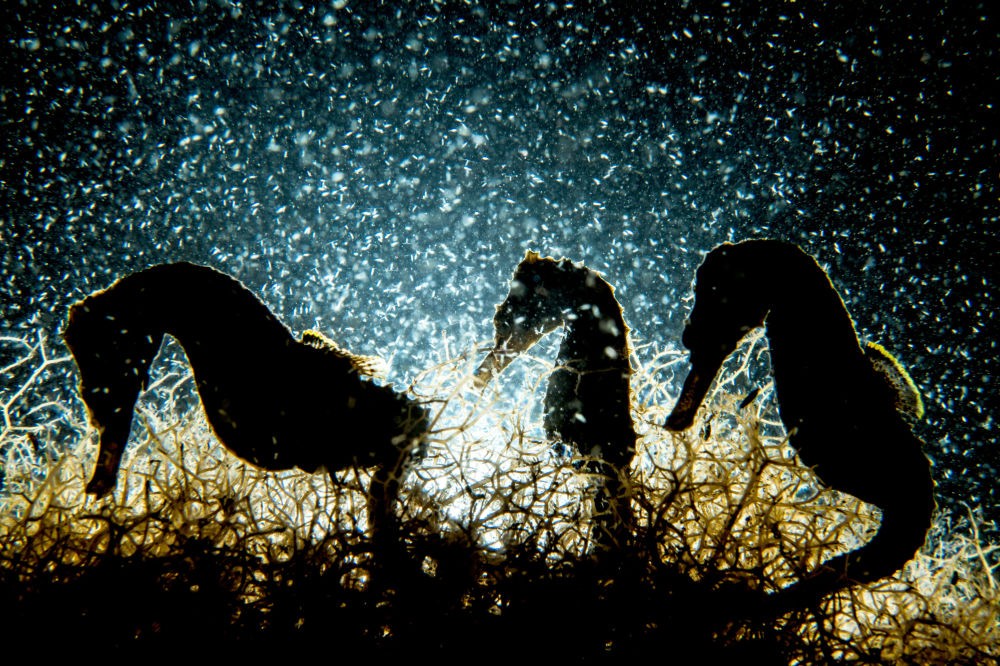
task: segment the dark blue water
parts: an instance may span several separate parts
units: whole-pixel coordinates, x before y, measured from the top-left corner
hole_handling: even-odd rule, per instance
[[[454,351],[490,338],[493,307],[506,293],[508,276],[528,248],[587,262],[615,284],[636,341],[678,346],[692,277],[703,253],[721,241],[768,235],[797,242],[827,266],[864,336],[895,351],[924,392],[929,414],[917,428],[933,458],[943,506],[956,511],[965,502],[997,518],[996,364],[997,348],[995,262],[998,246],[998,26],[991,3],[864,3],[844,10],[818,3],[678,3],[657,12],[583,3],[379,3],[338,1],[330,3],[117,3],[117,8],[92,9],[89,3],[6,3],[3,18],[0,157],[0,315],[5,335],[57,334],[70,302],[132,270],[180,258],[210,264],[243,279],[296,331],[315,326],[352,350],[392,357],[391,378],[404,380],[441,356],[445,337]]]

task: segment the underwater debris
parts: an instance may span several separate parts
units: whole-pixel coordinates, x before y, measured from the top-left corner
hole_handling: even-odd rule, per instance
[[[629,537],[630,509],[622,474],[626,474],[635,453],[636,434],[632,422],[630,395],[631,368],[627,326],[612,286],[597,272],[564,258],[559,260],[529,251],[514,271],[508,296],[497,306],[494,318],[495,344],[475,373],[477,385],[484,386],[519,354],[532,347],[544,336],[562,325],[564,334],[553,369],[548,376],[544,404],[544,427],[550,441],[557,447],[572,446],[586,459],[586,470],[605,479],[595,501],[598,517],[609,537],[621,547]]]
[[[740,402],[737,407],[738,410],[742,410],[749,406],[756,399],[760,392],[760,388],[758,386],[748,393]]]
[[[90,421],[101,436],[97,465],[85,491],[102,497],[114,489],[139,393],[148,386],[150,366],[166,334],[178,340],[187,355],[207,419],[218,439],[237,456],[267,470],[335,471],[353,467],[376,468],[370,492],[372,524],[391,511],[402,468],[411,454],[419,452],[422,434],[427,428],[427,411],[405,396],[364,377],[372,372],[372,359],[348,353],[318,332],[308,330],[299,341],[240,281],[211,268],[188,263],[158,265],[123,278],[73,305],[63,335],[80,371],[80,393],[88,409]]]
[[[815,260],[793,244],[771,240],[754,240],[722,245],[710,251],[696,273],[694,306],[684,330],[683,342],[690,352],[690,370],[666,427],[677,431],[689,427],[721,365],[748,332],[759,326],[766,326],[779,411],[792,446],[825,484],[878,507],[883,514],[877,534],[859,550],[836,557],[778,596],[783,609],[854,582],[871,582],[890,575],[902,568],[924,544],[935,506],[930,465],[919,440],[897,410],[901,400],[913,404],[913,398],[900,398],[897,388],[885,380],[887,363],[899,373],[901,367],[883,350],[877,354],[878,364],[860,347],[850,316],[830,279]]]

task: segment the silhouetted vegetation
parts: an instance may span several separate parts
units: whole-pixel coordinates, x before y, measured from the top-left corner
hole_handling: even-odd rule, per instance
[[[117,489],[103,500],[83,493],[98,447],[78,398],[51,398],[46,378],[71,368],[70,358],[49,356],[44,341],[5,340],[0,447],[4,457],[4,489],[0,504],[0,604],[4,610],[3,637],[20,645],[84,645],[105,651],[146,641],[180,647],[200,638],[214,645],[319,646],[328,654],[435,655],[489,663],[527,658],[589,663],[607,655],[709,663],[753,656],[753,663],[989,663],[1000,655],[1000,594],[993,574],[994,546],[978,542],[975,514],[963,525],[936,523],[923,550],[902,571],[887,579],[852,587],[770,621],[756,611],[769,595],[872,536],[878,525],[877,509],[822,486],[787,445],[766,376],[767,348],[754,334],[725,365],[692,430],[678,435],[661,427],[673,402],[665,388],[685,356],[638,346],[632,383],[637,450],[627,477],[634,516],[633,540],[614,551],[592,538],[595,487],[570,459],[554,456],[531,409],[548,369],[545,361],[525,354],[531,373],[507,372],[482,394],[471,385],[477,354],[449,360],[419,376],[406,391],[432,413],[426,454],[403,479],[396,513],[402,549],[387,554],[370,541],[366,496],[370,470],[358,467],[331,474],[260,470],[226,451],[213,436],[183,363],[160,365],[139,402]],[[740,408],[751,386],[760,394]]]

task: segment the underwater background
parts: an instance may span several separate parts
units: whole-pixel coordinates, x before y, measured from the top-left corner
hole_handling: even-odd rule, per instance
[[[997,346],[995,264],[998,246],[998,23],[992,2],[805,3],[670,2],[636,8],[610,3],[334,2],[5,3],[0,22],[0,109],[0,335],[57,339],[70,303],[134,270],[181,259],[212,265],[244,281],[296,332],[316,327],[349,349],[390,359],[389,379],[402,384],[445,353],[460,354],[491,338],[494,306],[506,294],[511,271],[528,249],[585,262],[615,285],[635,342],[678,347],[694,272],[704,253],[722,241],[765,236],[795,241],[827,267],[863,338],[882,343],[899,357],[923,392],[928,415],[916,428],[935,464],[939,504],[948,511],[981,506],[987,520],[997,520],[996,378]]]

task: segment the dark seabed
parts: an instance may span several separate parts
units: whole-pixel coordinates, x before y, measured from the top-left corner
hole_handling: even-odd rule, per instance
[[[5,4],[3,15],[0,157],[0,324],[4,336],[58,335],[71,302],[143,266],[184,259],[217,267],[247,283],[296,332],[315,326],[352,350],[390,357],[390,379],[403,382],[449,349],[456,354],[490,338],[492,313],[525,249],[584,261],[615,285],[636,342],[678,346],[692,278],[703,254],[722,241],[764,236],[793,240],[819,259],[842,292],[862,336],[894,350],[924,392],[928,417],[916,427],[933,459],[941,506],[964,514],[964,503],[998,519],[997,499],[995,262],[998,248],[998,26],[992,2],[811,3],[668,3],[656,12],[585,3],[373,3],[336,0],[322,4],[212,2]]]

